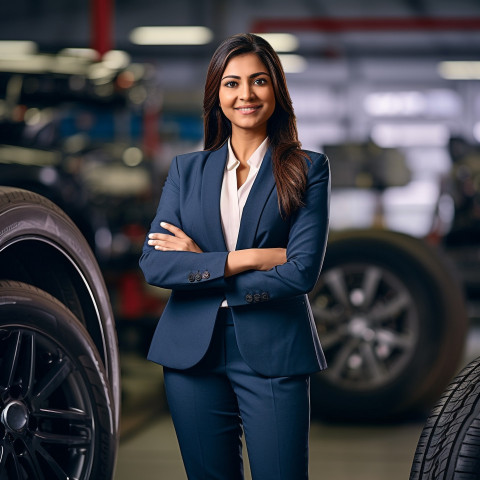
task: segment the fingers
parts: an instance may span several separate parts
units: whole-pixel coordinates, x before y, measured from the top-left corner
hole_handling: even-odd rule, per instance
[[[185,248],[184,242],[183,240],[168,234],[153,233],[149,235],[148,244],[158,250],[184,250]]]
[[[166,230],[170,231],[171,233],[177,237],[182,238],[187,237],[187,235],[179,228],[174,225],[164,222],[160,222],[160,226]]]
[[[201,253],[202,251],[194,241],[179,228],[171,224],[165,222],[161,222],[160,225],[166,230],[172,233],[174,235],[159,233],[150,233],[148,237],[148,244],[157,250],[166,251],[187,251]]]

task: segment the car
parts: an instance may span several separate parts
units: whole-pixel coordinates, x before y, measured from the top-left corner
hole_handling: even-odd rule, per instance
[[[0,187],[0,479],[50,479],[107,480],[113,477],[118,443],[120,400],[120,375],[117,340],[113,315],[104,281],[93,252],[75,224],[58,206],[36,193],[13,187]]]

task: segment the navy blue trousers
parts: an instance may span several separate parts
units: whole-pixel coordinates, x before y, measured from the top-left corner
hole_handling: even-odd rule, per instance
[[[199,364],[189,370],[164,369],[167,398],[187,475],[189,480],[243,480],[242,439],[244,433],[253,480],[308,480],[308,441],[310,417],[309,392],[309,376],[279,377],[264,377],[253,371],[244,361],[238,349],[231,314],[229,308],[220,308],[211,344],[206,355]]]

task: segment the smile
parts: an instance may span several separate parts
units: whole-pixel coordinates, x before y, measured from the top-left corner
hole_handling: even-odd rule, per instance
[[[234,109],[236,110],[243,114],[249,114],[255,112],[261,108],[261,106],[250,106],[246,107],[239,107]]]

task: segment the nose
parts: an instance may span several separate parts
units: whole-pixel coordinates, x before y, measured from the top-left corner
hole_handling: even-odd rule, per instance
[[[242,87],[240,98],[242,100],[247,100],[251,98],[253,94],[253,90],[251,85],[250,82],[245,82],[243,86]]]

